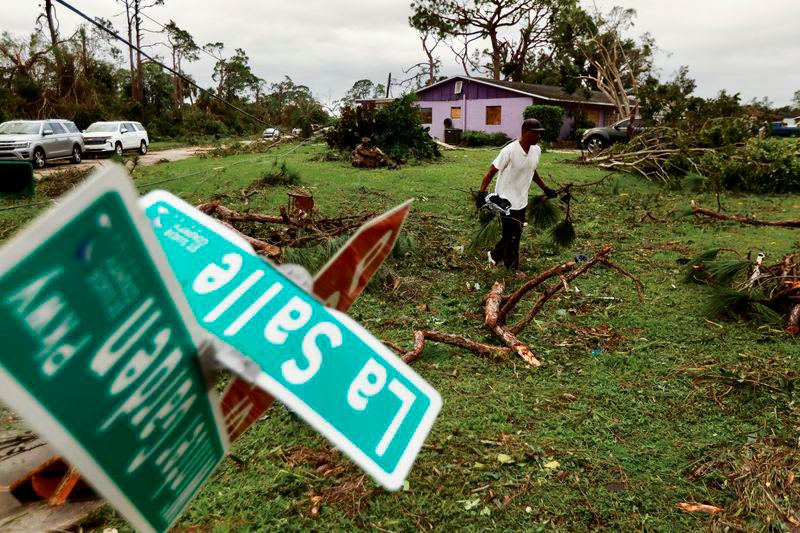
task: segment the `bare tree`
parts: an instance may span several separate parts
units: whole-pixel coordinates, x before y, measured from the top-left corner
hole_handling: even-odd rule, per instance
[[[58,37],[57,20],[54,6],[52,0],[45,0],[44,6],[44,12],[37,17],[36,23],[40,25],[43,18],[47,20],[48,27],[52,46],[56,47],[58,43]]]
[[[189,32],[179,27],[174,21],[170,20],[168,24],[164,26],[164,30],[171,53],[173,70],[179,73],[183,74],[182,66],[184,61],[192,62],[198,60],[200,48],[195,42],[193,38]],[[182,111],[185,95],[185,82],[179,75],[173,75],[175,90],[175,97],[176,109],[178,112]]]
[[[638,43],[633,39],[625,37],[625,33],[633,27],[636,10],[616,7],[605,16],[596,11],[590,18],[584,17],[574,25],[579,28],[574,37],[574,44],[590,66],[580,75],[580,79],[588,82],[611,100],[620,116],[629,116],[635,108],[631,96],[637,93],[641,81],[653,68],[654,39],[648,34],[644,34]]]
[[[521,81],[525,63],[533,49],[549,44],[554,20],[562,10],[575,5],[575,0],[413,0],[412,5],[413,14],[410,19],[411,25],[420,31],[428,29],[437,31],[440,36],[447,37],[451,48],[467,74],[475,67],[475,57],[470,45],[479,40],[488,40],[489,48],[482,53],[488,57],[489,63],[484,67],[493,79],[509,78],[515,81]]]

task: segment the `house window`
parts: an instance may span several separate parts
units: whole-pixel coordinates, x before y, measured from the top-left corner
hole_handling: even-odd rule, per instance
[[[501,106],[486,106],[486,125],[501,125]]]
[[[453,106],[455,107],[451,107],[450,114],[450,118],[455,119],[460,119],[461,117],[461,107],[459,106]]]
[[[420,122],[423,124],[432,124],[433,120],[432,119],[432,108],[419,108],[420,118]]]
[[[462,93],[463,82],[461,81],[456,81],[455,84],[454,90],[454,94],[458,95]]]

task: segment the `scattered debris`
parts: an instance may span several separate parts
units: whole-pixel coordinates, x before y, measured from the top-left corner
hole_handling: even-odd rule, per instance
[[[719,212],[699,207],[693,199],[691,202],[691,209],[695,215],[702,215],[721,220],[732,221],[738,222],[743,224],[765,226],[792,227],[800,227],[800,220],[788,220],[766,221],[740,215],[725,215]]]
[[[297,197],[302,195],[294,194],[295,201],[291,203],[292,209],[280,208],[280,215],[268,215],[257,213],[243,213],[232,210],[222,205],[217,201],[198,205],[197,208],[207,214],[214,216],[224,224],[238,232],[260,253],[274,259],[281,258],[284,248],[310,246],[333,239],[347,232],[354,230],[374,216],[374,212],[335,218],[323,217],[313,206],[313,197],[306,195],[303,205],[311,205],[311,211],[306,211],[297,207],[301,202],[297,202]]]
[[[505,285],[500,282],[495,282],[490,292],[484,296],[485,311],[484,316],[484,324],[504,346],[497,346],[473,341],[462,336],[427,330],[414,331],[414,347],[410,350],[403,350],[396,346],[387,344],[401,353],[403,361],[410,363],[421,357],[426,340],[461,347],[481,356],[513,352],[532,366],[540,366],[541,362],[527,345],[518,339],[517,335],[537,316],[547,301],[560,291],[569,287],[569,283],[584,274],[597,263],[616,271],[633,280],[640,301],[643,301],[643,286],[640,280],[609,259],[610,246],[604,246],[595,256],[578,267],[577,263],[572,261],[556,265],[548,270],[529,280],[520,288],[509,296],[504,295]],[[545,288],[523,319],[512,325],[506,323],[508,316],[529,292],[539,287],[552,278],[559,279]]]
[[[712,514],[719,513],[724,511],[724,509],[711,505],[698,503],[693,503],[683,502],[676,505],[680,510],[687,513],[705,513]]]
[[[759,253],[754,260],[749,253],[745,258],[733,250],[716,248],[704,251],[688,263],[687,281],[705,284],[711,289],[711,297],[707,311],[711,315],[730,314],[744,318],[755,319],[767,323],[779,322],[785,316],[785,331],[795,337],[800,331],[800,254],[790,254],[785,256],[781,262],[773,265],[764,265],[765,254]],[[738,256],[734,259],[718,257],[722,251],[732,251]]]
[[[363,137],[360,144],[353,150],[351,161],[352,166],[359,168],[376,169],[374,168],[387,167],[393,169],[399,167],[396,163],[378,147],[374,145],[369,137]]]
[[[85,179],[93,168],[89,167],[68,167],[67,169],[51,173],[36,183],[36,192],[49,198],[56,198],[61,196],[70,190]]]
[[[692,479],[703,479],[707,482],[724,484],[734,492],[734,500],[723,509],[713,506],[704,506],[688,512],[709,512],[714,514],[719,526],[741,531],[753,531],[761,528],[753,525],[771,524],[770,530],[783,530],[796,531],[800,524],[800,483],[796,483],[800,454],[794,444],[783,443],[773,437],[756,440],[704,462],[692,472]]]

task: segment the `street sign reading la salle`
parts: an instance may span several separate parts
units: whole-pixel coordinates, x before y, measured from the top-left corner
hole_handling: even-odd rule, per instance
[[[164,531],[173,523],[225,455],[227,440],[215,397],[209,392],[197,353],[198,337],[186,325],[195,322],[153,235],[136,202],[137,197],[123,169],[114,166],[68,196],[58,208],[44,216],[2,248],[0,258],[0,397],[53,445],[113,505],[140,531]]]
[[[281,274],[267,262],[252,254],[238,236],[213,219],[168,193],[158,190],[142,198],[142,204],[198,322],[210,332],[245,356],[238,356],[224,350],[217,357],[237,374],[247,376],[298,414],[341,449],[386,488],[394,491],[400,487],[440,409],[441,399],[437,392],[379,341],[344,314],[328,309]]]

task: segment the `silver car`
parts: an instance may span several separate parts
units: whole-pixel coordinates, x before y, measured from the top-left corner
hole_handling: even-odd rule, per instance
[[[7,160],[30,161],[35,168],[43,168],[48,160],[69,159],[76,164],[81,162],[84,146],[83,138],[79,129],[70,121],[55,119],[46,120],[18,120],[5,122],[0,125],[0,160]]]

